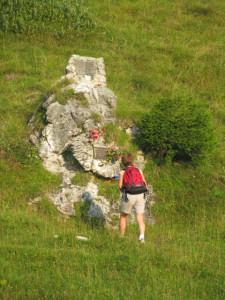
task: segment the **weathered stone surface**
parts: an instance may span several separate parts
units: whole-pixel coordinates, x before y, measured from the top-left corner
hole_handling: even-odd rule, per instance
[[[79,202],[83,200],[89,202],[90,206],[86,216],[100,218],[106,221],[109,221],[110,217],[108,216],[110,212],[110,205],[108,200],[102,196],[98,196],[98,189],[97,185],[92,182],[89,182],[86,187],[81,187],[73,185],[64,186],[58,191],[54,193],[50,193],[48,196],[52,202],[56,205],[57,209],[62,213],[69,216],[75,216],[74,203]]]
[[[88,78],[97,84],[101,84],[103,86],[107,85],[106,84],[106,78],[104,62],[103,58],[100,58],[84,57],[77,55],[72,55],[66,68],[66,74],[67,72],[66,78],[71,80],[72,79],[75,81],[80,82]]]
[[[92,162],[92,171],[97,174],[103,177],[110,178],[112,178],[118,175],[120,171],[120,163],[121,162],[117,161],[114,163],[107,162],[99,160],[93,159]]]
[[[75,90],[73,95],[67,100],[65,104],[61,104],[57,102],[57,98],[53,95],[48,98],[43,105],[46,110],[46,117],[47,123],[37,144],[37,136],[33,134],[30,139],[34,141],[36,145],[39,144],[39,154],[43,161],[45,167],[50,171],[56,173],[67,173],[73,171],[69,167],[65,160],[64,152],[70,150],[71,155],[84,170],[88,171],[92,171],[100,176],[112,178],[118,173],[118,166],[106,161],[97,161],[94,159],[93,146],[93,141],[90,140],[89,131],[94,128],[100,127],[109,122],[115,121],[114,110],[116,103],[116,98],[113,92],[106,87],[106,81],[104,63],[102,58],[97,59],[88,57],[82,57],[74,54],[70,59],[67,68],[67,75],[63,76],[72,82],[62,89],[62,92],[71,89]],[[79,100],[78,94],[82,94],[84,99]],[[101,136],[101,142],[105,143]]]
[[[80,201],[83,191],[84,190],[80,187],[71,185],[72,186],[68,186],[62,187],[59,191],[52,193],[51,192],[48,196],[49,198],[61,213],[71,216],[75,215],[74,207],[74,203]]]
[[[88,211],[88,216],[90,217],[99,218],[105,221],[111,221],[109,220],[110,210],[110,205],[108,200],[101,196],[98,196],[98,198],[92,201],[90,207]]]

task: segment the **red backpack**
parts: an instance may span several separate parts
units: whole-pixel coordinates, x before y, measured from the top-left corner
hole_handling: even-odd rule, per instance
[[[123,189],[126,193],[133,194],[140,194],[148,191],[147,190],[145,183],[144,183],[142,175],[138,168],[137,168],[133,166],[126,167],[123,179]]]

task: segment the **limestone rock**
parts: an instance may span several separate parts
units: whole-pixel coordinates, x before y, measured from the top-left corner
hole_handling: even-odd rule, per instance
[[[48,196],[49,198],[60,212],[66,215],[72,216],[75,215],[74,207],[73,207],[75,202],[79,202],[81,198],[83,191],[81,187],[75,186],[69,186],[67,187],[63,187],[58,191],[53,193],[49,193]]]
[[[108,216],[110,212],[110,205],[109,203],[104,197],[98,196],[98,198],[92,201],[88,212],[88,216],[91,217],[97,218],[101,219],[105,221],[108,221]]]
[[[89,131],[94,128],[100,128],[106,124],[115,120],[114,111],[116,104],[116,98],[113,92],[107,88],[104,62],[102,58],[93,58],[74,55],[70,58],[66,71],[67,73],[63,78],[69,79],[70,83],[65,87],[61,89],[62,93],[72,89],[74,92],[64,104],[58,103],[56,95],[51,95],[43,104],[43,108],[46,109],[46,119],[47,123],[40,135],[32,133],[31,139],[39,148],[39,154],[43,161],[44,165],[50,172],[66,174],[76,170],[76,166],[80,166],[86,171],[91,171],[101,176],[111,178],[115,176],[118,171],[118,164],[113,164],[106,161],[96,161],[94,157],[93,141],[89,138]],[[65,153],[70,152],[70,156],[74,158],[74,168],[71,168],[65,158]],[[104,142],[104,138],[100,141]]]
[[[72,55],[66,68],[66,74],[67,72],[66,78],[71,80],[72,79],[75,81],[80,82],[87,78],[91,79],[94,83],[104,86],[106,85],[106,78],[104,62],[103,58],[100,58],[84,57],[77,55]]]
[[[92,171],[97,174],[103,177],[110,178],[112,178],[118,175],[120,171],[120,165],[119,161],[117,161],[114,163],[107,162],[99,160],[93,159],[92,162]]]

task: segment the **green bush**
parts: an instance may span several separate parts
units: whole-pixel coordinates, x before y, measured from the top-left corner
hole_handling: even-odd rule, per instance
[[[143,116],[138,125],[139,129],[139,133],[137,139],[144,151],[152,153],[155,158],[163,159],[169,157],[175,160],[197,161],[209,154],[212,149],[214,144],[213,127],[210,115],[204,105],[190,98],[184,97],[173,97],[175,98],[168,99],[164,98],[154,105],[151,111]]]
[[[0,2],[0,29],[4,32],[24,33],[48,32],[62,35],[68,32],[81,29],[91,29],[94,24],[90,17],[81,0],[41,0],[37,1],[21,0],[4,0]]]

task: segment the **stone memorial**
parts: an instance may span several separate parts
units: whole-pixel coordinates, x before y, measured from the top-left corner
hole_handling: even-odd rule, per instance
[[[56,206],[58,210],[62,213],[70,216],[75,214],[74,207],[74,203],[82,200],[82,195],[86,194],[90,194],[91,203],[88,215],[104,218],[107,223],[110,223],[111,215],[115,214],[115,205],[111,206],[109,201],[102,196],[98,196],[98,187],[92,182],[87,183],[85,187],[80,187],[73,184],[71,180],[75,174],[81,170],[88,171],[101,177],[108,178],[117,178],[120,171],[120,161],[111,162],[107,161],[107,146],[102,135],[97,136],[93,135],[94,139],[90,137],[90,132],[101,132],[101,128],[110,123],[115,123],[115,117],[114,113],[116,105],[116,97],[112,91],[107,88],[105,69],[103,58],[99,58],[85,57],[77,55],[72,55],[66,68],[66,75],[62,76],[59,83],[62,83],[61,92],[63,93],[69,90],[73,92],[69,98],[63,103],[58,102],[56,95],[52,94],[39,108],[39,112],[45,111],[45,117],[46,123],[44,129],[39,131],[34,127],[36,114],[32,118],[29,123],[32,129],[31,140],[37,147],[41,158],[46,169],[53,173],[62,175],[62,184],[58,190],[53,192],[49,193],[48,197]],[[96,125],[96,115],[101,116]],[[118,204],[116,205],[116,213],[118,217]],[[64,82],[68,82],[66,86],[62,86]],[[82,95],[82,100],[77,96]]]

